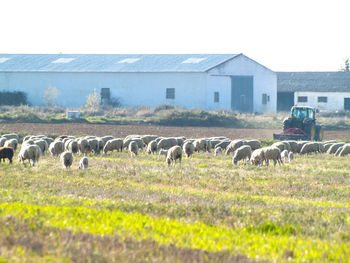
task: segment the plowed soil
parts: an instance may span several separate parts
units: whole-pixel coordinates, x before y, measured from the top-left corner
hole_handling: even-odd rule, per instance
[[[94,135],[98,136],[111,135],[117,137],[124,137],[131,134],[153,134],[161,136],[174,136],[197,137],[202,137],[225,136],[229,138],[245,138],[268,139],[273,139],[273,133],[277,133],[281,132],[280,130],[268,129],[243,129],[214,127],[175,127],[151,125],[115,125],[93,124],[83,124],[75,123],[55,124],[21,123],[0,123],[0,131],[13,132],[24,132],[28,134],[46,134],[44,135],[53,134],[84,135]],[[325,131],[325,140],[337,139],[340,140],[350,140],[350,131]]]

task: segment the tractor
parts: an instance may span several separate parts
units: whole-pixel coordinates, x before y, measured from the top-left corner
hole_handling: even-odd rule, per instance
[[[274,134],[273,137],[274,139],[283,140],[309,140],[322,141],[323,137],[323,130],[321,126],[316,124],[316,120],[315,115],[318,110],[314,108],[306,106],[293,106],[291,110],[291,116],[283,120],[283,132],[279,134]]]

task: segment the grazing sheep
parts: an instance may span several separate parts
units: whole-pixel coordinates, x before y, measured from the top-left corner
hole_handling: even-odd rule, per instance
[[[128,149],[131,155],[132,156],[136,156],[138,153],[138,145],[136,141],[131,141],[129,144]]]
[[[342,149],[341,150],[338,155],[339,156],[345,156],[349,154],[350,152],[350,145],[348,142],[347,144],[345,144],[341,147],[338,149]]]
[[[156,140],[153,140],[149,142],[147,146],[146,152],[149,154],[153,154],[157,152],[157,144]]]
[[[226,151],[225,154],[228,155],[232,152],[236,152],[234,151],[236,150],[240,147],[244,145],[245,145],[246,140],[245,142],[245,140],[241,140],[237,139],[237,140],[230,141],[232,142],[226,147]]]
[[[288,157],[288,161],[289,163],[294,160],[294,153],[293,152],[289,152]]]
[[[138,147],[138,149],[143,149],[144,147],[144,143],[142,139],[137,137],[132,138],[124,139],[123,144],[123,148],[128,148],[130,143],[133,141],[136,142],[136,143]]]
[[[305,154],[308,154],[320,152],[319,145],[317,142],[310,142],[305,144],[304,144],[301,150],[300,149],[300,153],[301,155]]]
[[[271,145],[271,147],[275,147],[279,148],[281,152],[284,150],[285,150],[289,151],[290,150],[290,146],[289,144],[287,145],[288,144],[284,141],[279,141],[281,142],[277,142]],[[288,149],[289,147],[289,150]]]
[[[289,153],[288,150],[283,150],[281,153],[281,157],[284,162],[286,162],[287,159],[288,161],[288,157]]]
[[[115,138],[117,139],[108,140],[105,145],[103,149],[103,154],[107,154],[107,152],[116,150],[122,152],[123,148],[123,140],[119,138]]]
[[[264,159],[265,161],[264,152],[264,148],[260,148],[256,150],[255,150],[252,152],[250,160],[252,165],[258,165],[263,164]]]
[[[160,140],[157,145],[157,149],[169,149],[174,146],[176,146],[178,142],[176,138],[164,138]]]
[[[270,146],[271,147],[268,147],[262,148],[264,153],[264,159],[267,166],[269,165],[269,160],[273,160],[274,162],[274,166],[276,166],[277,161],[279,165],[283,164],[283,162],[281,158],[281,153],[279,148]]]
[[[249,145],[251,148],[253,152],[255,150],[261,148],[261,142],[258,140],[247,140],[244,145]]]
[[[95,138],[91,138],[87,139],[88,142],[92,151],[93,151],[95,155],[98,155],[100,153],[99,150],[99,143],[97,139]]]
[[[193,155],[195,148],[194,144],[190,142],[187,142],[183,144],[183,151],[188,159],[190,157]]]
[[[160,159],[163,154],[166,158],[168,151],[168,150],[161,149],[159,152],[158,159]]]
[[[0,147],[3,147],[5,142],[6,142],[7,139],[5,137],[1,137],[0,140]]]
[[[71,152],[67,151],[66,151],[62,153],[61,152],[60,159],[63,166],[63,168],[68,168],[72,165],[73,161],[73,154]]]
[[[177,145],[181,147],[182,147],[184,143],[185,139],[185,137],[177,137],[175,138],[177,142]]]
[[[34,143],[35,144],[39,146],[43,155],[45,155],[45,153],[48,149],[48,145],[46,141],[42,139],[38,139],[40,140],[35,140]]]
[[[79,150],[79,146],[77,141],[76,140],[73,140],[69,141],[69,142],[66,148],[66,150],[67,150],[73,153],[73,154],[77,154]]]
[[[222,148],[219,146],[217,147],[215,147],[214,152],[214,156],[218,156],[220,154],[221,156],[222,152]]]
[[[55,141],[58,140],[62,140],[68,137],[68,135],[61,135],[57,137],[56,136]]]
[[[39,159],[41,155],[41,150],[39,146],[37,145],[24,145],[24,147],[22,146],[20,151],[18,155],[18,161],[24,163],[25,160],[32,161],[32,165],[33,167],[35,166],[35,162],[38,164]]]
[[[298,149],[298,143],[299,142],[295,141],[289,140],[291,141],[285,141],[289,143],[290,147],[290,152],[297,153]]]
[[[13,151],[16,151],[18,144],[18,140],[15,138],[11,138],[13,139],[8,139],[6,142],[5,140],[4,147],[11,147],[15,150]]]
[[[298,141],[297,144],[297,153],[301,153],[300,152],[303,146],[307,143],[309,143],[309,141]]]
[[[82,169],[87,169],[88,167],[88,157],[84,156],[84,157],[80,159],[79,163],[79,167],[77,168]]]
[[[12,159],[14,155],[14,151],[13,148],[9,147],[0,147],[0,163],[3,160],[4,163],[6,158],[8,159],[10,163],[12,163]]]
[[[78,140],[78,144],[79,152],[82,154],[88,155],[91,151],[91,147],[87,139],[86,139],[83,138]]]
[[[223,140],[214,146],[216,147],[220,147],[224,150],[226,150],[226,148],[230,145],[231,141],[232,140],[228,140],[227,139]]]
[[[237,165],[240,160],[243,160],[245,164],[246,160],[250,160],[252,151],[251,147],[248,145],[243,145],[236,149],[235,151],[232,159],[232,163],[235,165]]]
[[[327,154],[335,154],[337,150],[345,144],[346,143],[335,143],[328,149]]]
[[[144,144],[148,145],[149,143],[159,137],[156,135],[142,135],[140,138],[143,140]]]
[[[57,140],[53,142],[52,142],[49,147],[49,151],[51,154],[51,155],[55,157],[60,155],[63,151],[64,153],[64,143],[61,141]]]
[[[8,140],[13,139],[17,139],[15,140],[19,141],[19,136],[16,134],[5,134],[1,136],[5,138]]]
[[[327,152],[329,149],[334,143],[324,143],[324,150],[327,154]]]
[[[182,148],[180,146],[176,145],[176,146],[171,147],[168,151],[166,159],[166,163],[167,163],[169,167],[171,163],[175,163],[173,164],[176,165],[176,161],[179,160],[180,165],[181,164],[182,154]]]
[[[100,138],[103,142],[104,147],[109,140],[113,140],[115,138],[112,136],[105,136]]]
[[[205,152],[206,151],[210,152],[210,147],[207,140],[205,139],[197,139],[193,142],[194,148],[195,146],[195,151],[199,152],[201,151]]]

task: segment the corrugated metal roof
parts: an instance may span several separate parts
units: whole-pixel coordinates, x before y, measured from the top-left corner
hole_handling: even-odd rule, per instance
[[[204,72],[220,64],[237,56],[237,54],[0,54],[0,72]]]
[[[277,72],[277,88],[278,92],[288,92],[303,91],[326,92],[350,92],[350,72]]]

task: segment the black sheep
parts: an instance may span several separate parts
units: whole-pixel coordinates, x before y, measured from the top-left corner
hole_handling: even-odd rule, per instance
[[[2,159],[5,162],[6,157],[9,161],[11,162],[9,163],[12,163],[12,159],[14,155],[14,151],[12,147],[0,147],[0,163]]]

